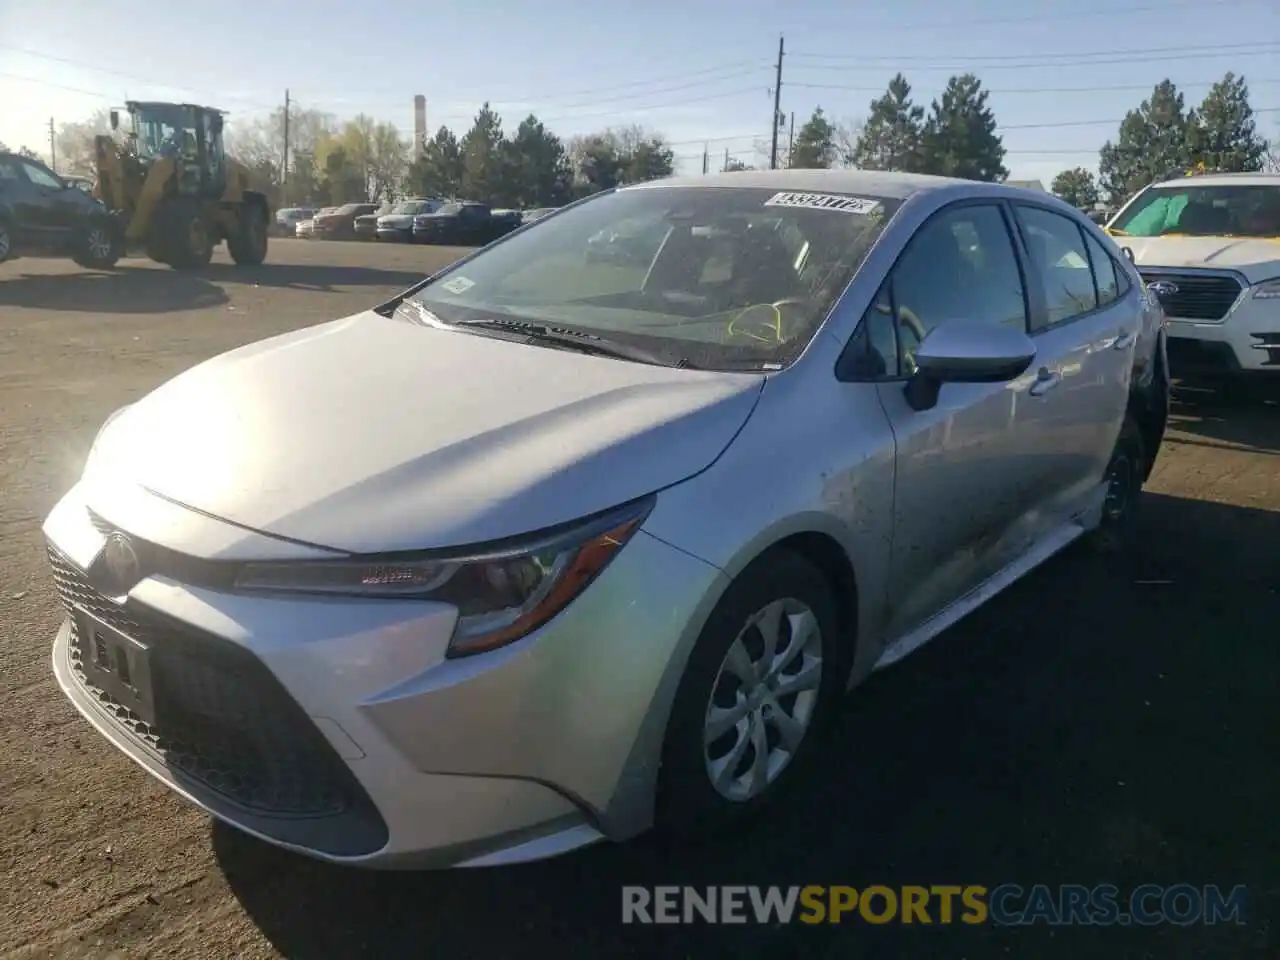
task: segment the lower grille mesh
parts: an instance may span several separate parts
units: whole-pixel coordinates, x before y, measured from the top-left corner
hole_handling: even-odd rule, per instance
[[[275,817],[331,817],[343,814],[356,799],[350,774],[315,727],[254,656],[225,641],[188,632],[154,614],[122,607],[100,594],[73,565],[51,547],[49,554],[58,593],[69,614],[77,607],[150,648],[151,671],[158,717],[156,730],[91,682],[86,674],[76,620],[72,615],[71,662],[78,680],[126,734],[162,760],[175,772],[195,781],[247,811]]]

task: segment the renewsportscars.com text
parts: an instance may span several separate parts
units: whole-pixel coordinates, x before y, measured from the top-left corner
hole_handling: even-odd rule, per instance
[[[627,886],[622,888],[622,922],[628,924],[788,924],[891,923],[925,925],[946,924],[1016,926],[1203,925],[1244,923],[1247,889],[1240,885],[1225,891],[1216,886],[1142,884],[1124,895],[1116,885],[1036,885],[1026,888],[1013,883],[990,888],[978,885],[885,886],[725,886],[700,888],[673,886]]]

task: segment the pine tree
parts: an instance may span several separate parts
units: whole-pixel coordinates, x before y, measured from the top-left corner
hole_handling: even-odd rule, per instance
[[[922,146],[924,108],[913,104],[910,97],[911,86],[902,74],[898,74],[890,81],[886,94],[871,103],[868,118],[858,138],[850,159],[855,166],[863,169],[908,172],[919,172],[923,167]]]
[[[1249,90],[1244,78],[1229,72],[1211,88],[1196,114],[1197,121],[1190,131],[1192,161],[1203,163],[1206,168],[1231,172],[1254,172],[1262,169],[1267,156],[1267,141],[1258,135],[1253,111],[1249,102]]]
[[[1100,150],[1099,180],[1113,202],[1122,201],[1149,184],[1190,166],[1193,161],[1191,129],[1198,123],[1195,114],[1187,115],[1183,94],[1167,79],[1155,86],[1150,98],[1142,102],[1136,110],[1129,111],[1121,123],[1116,143],[1107,142]]]
[[[830,168],[835,160],[837,149],[835,140],[836,131],[833,125],[825,116],[820,106],[797,133],[791,155],[789,165],[794,168],[809,169]]]
[[[1003,163],[1005,152],[1001,137],[997,134],[994,114],[987,105],[989,93],[982,89],[981,82],[973,73],[951,78],[940,99],[933,101],[931,114],[925,126],[923,137],[924,172],[981,181],[997,182],[1005,179],[1009,174]]]

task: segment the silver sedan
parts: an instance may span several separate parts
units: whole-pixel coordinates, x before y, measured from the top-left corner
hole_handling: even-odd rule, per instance
[[[789,171],[667,180],[607,192],[523,228],[371,311],[249,345],[195,367],[110,418],[97,437],[82,477],[44,524],[53,571],[68,614],[55,639],[52,664],[63,692],[105,737],[189,802],[261,839],[326,860],[375,867],[487,865],[546,857],[602,839],[626,840],[655,825],[678,834],[720,829],[756,815],[822,751],[820,730],[846,691],[921,645],[1074,540],[1120,548],[1164,431],[1168,400],[1161,311],[1120,249],[1082,214],[1043,193],[962,181],[864,172]],[[587,258],[591,237],[637,221],[650,223],[659,241],[643,257]]]

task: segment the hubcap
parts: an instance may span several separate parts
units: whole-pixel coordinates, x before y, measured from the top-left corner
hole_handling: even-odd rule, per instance
[[[105,230],[101,228],[93,228],[90,232],[88,238],[88,248],[93,259],[104,260],[109,257],[111,250],[111,244],[110,239]]]
[[[715,790],[730,801],[743,802],[758,796],[781,775],[794,757],[809,728],[817,702],[823,664],[821,631],[814,613],[802,602],[791,598],[774,601],[751,616],[730,647],[714,682],[704,724],[703,746],[706,771]]]
[[[10,251],[10,243],[8,231],[5,227],[0,226],[0,261],[7,257]]]
[[[1121,522],[1127,513],[1132,496],[1134,482],[1133,467],[1127,454],[1119,453],[1114,460],[1108,482],[1108,486],[1104,508],[1107,519],[1115,523]]]

